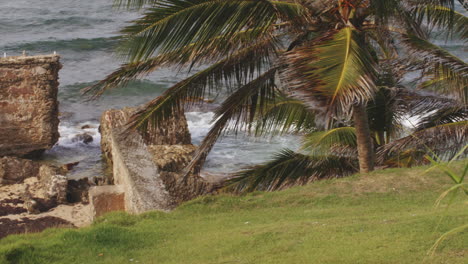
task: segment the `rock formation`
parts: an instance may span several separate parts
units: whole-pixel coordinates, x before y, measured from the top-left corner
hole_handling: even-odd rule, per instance
[[[33,156],[39,154],[43,151],[52,147],[57,141],[59,137],[58,128],[58,104],[57,100],[58,84],[58,73],[61,66],[58,55],[51,55],[49,56],[27,56],[0,58],[0,156]]]
[[[211,192],[215,189],[214,185],[206,181],[198,175],[191,175],[185,180],[181,180],[181,172],[191,159],[196,147],[191,144],[191,139],[184,113],[178,115],[167,121],[165,127],[156,129],[151,127],[145,132],[127,130],[125,126],[131,116],[137,109],[126,108],[121,110],[109,110],[102,115],[100,128],[101,136],[101,146],[103,155],[112,168],[114,184],[122,186],[125,197],[125,210],[129,212],[138,213],[150,210],[171,210],[180,203]]]

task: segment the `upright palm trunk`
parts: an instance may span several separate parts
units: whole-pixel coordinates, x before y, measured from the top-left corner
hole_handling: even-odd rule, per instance
[[[355,105],[353,108],[353,114],[354,124],[356,132],[358,153],[360,172],[369,172],[374,170],[374,152],[373,143],[371,138],[369,126],[367,113],[364,105]]]

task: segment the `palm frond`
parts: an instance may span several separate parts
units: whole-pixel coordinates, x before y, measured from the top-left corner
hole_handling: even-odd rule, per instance
[[[291,89],[291,96],[302,99],[310,108],[316,108],[317,104],[324,105],[332,112],[347,112],[350,106],[357,103],[364,103],[373,97],[376,88],[374,82],[376,75],[375,67],[376,67],[375,61],[371,54],[368,46],[363,42],[359,33],[356,30],[346,27],[332,34],[289,53],[287,60],[290,66],[286,74],[286,81]]]
[[[355,128],[351,127],[338,127],[340,128],[329,129],[331,130],[309,133],[308,135],[304,136],[302,148],[307,151],[311,153],[328,153],[332,152],[335,147],[341,147],[356,148],[357,144],[356,133]]]
[[[463,8],[467,11],[468,11],[468,2],[464,0],[458,0],[458,1]]]
[[[191,66],[188,70],[195,65],[203,65],[214,61],[225,67],[237,63],[238,67],[232,67],[232,76],[224,75],[225,79],[234,78],[240,81],[253,74],[253,72],[262,68],[272,60],[282,48],[277,35],[266,35],[258,38],[254,41],[249,41],[246,36],[249,32],[243,31],[235,34],[230,43],[224,43],[221,39],[217,42],[213,42],[218,46],[207,47],[202,51],[195,51],[195,45],[189,45],[177,50],[160,54],[155,57],[141,61],[127,63],[123,65],[104,79],[93,85],[82,90],[86,94],[90,94],[94,97],[100,96],[108,89],[124,86],[134,79],[141,78],[162,67],[176,66],[179,68],[186,66]],[[218,79],[214,78],[216,81],[215,86],[221,86]]]
[[[454,123],[468,120],[468,110],[467,106],[456,105],[445,107],[438,110],[434,113],[432,113],[421,119],[418,124],[416,131],[418,131],[444,124]]]
[[[396,96],[402,104],[398,104],[398,106],[402,112],[408,114],[409,116],[416,117],[423,116],[429,113],[436,111],[440,109],[449,107],[454,106],[461,106],[460,102],[456,100],[437,94],[430,93],[426,92],[422,93],[421,91],[412,90],[405,88],[400,88],[396,90]]]
[[[419,0],[415,1],[411,0],[406,0],[407,4],[413,7],[436,6],[440,6],[448,8],[454,10],[455,6],[455,0]]]
[[[399,93],[399,89],[383,87],[380,87],[374,98],[368,103],[367,110],[370,130],[375,133],[379,145],[383,145],[390,140],[390,138],[394,137],[401,131],[401,125],[405,115],[408,113],[407,108],[403,106],[409,102]]]
[[[271,102],[262,111],[263,113],[255,120],[253,125],[256,136],[261,136],[267,134],[274,135],[295,132],[295,133],[302,132],[310,132],[317,126],[315,121],[316,115],[304,105],[302,101],[297,100],[279,95],[275,98],[275,102]]]
[[[251,40],[263,34],[271,32],[272,26],[279,20],[293,21],[302,18],[302,6],[294,2],[282,1],[268,1],[234,0],[230,1],[218,0],[160,0],[155,2],[142,17],[133,22],[131,26],[126,27],[123,31],[125,43],[122,47],[121,51],[124,55],[128,55],[130,61],[136,61],[148,59],[156,53],[165,53],[176,50],[189,45],[195,45],[194,49],[201,51],[212,45],[213,41],[219,41],[218,37],[222,37],[227,44],[235,34],[248,28]]]
[[[408,35],[403,38],[403,42],[414,52],[412,55],[417,56],[424,59],[429,68],[425,74],[433,80],[445,83],[445,85],[441,87],[434,87],[427,82],[420,87],[424,88],[440,88],[442,92],[447,92],[457,96],[464,103],[468,102],[468,95],[467,91],[468,81],[468,65],[460,59],[441,48],[427,41],[412,35]]]
[[[160,0],[114,0],[114,6],[118,8],[131,9],[140,9],[146,6],[150,6],[154,4]]]
[[[391,19],[392,18],[399,13],[399,12],[401,8],[401,1],[397,0],[372,0],[374,1],[370,1],[370,4],[369,9],[370,7],[372,14],[376,17],[374,18],[377,25],[387,25]]]
[[[223,85],[230,81],[234,80],[241,85],[246,83],[257,77],[260,71],[264,68],[270,66],[271,62],[270,58],[276,56],[277,51],[271,40],[239,51],[235,54],[222,60],[178,83],[167,90],[160,96],[150,102],[140,111],[133,116],[130,123],[130,128],[137,128],[145,131],[149,124],[156,126],[161,124],[170,117],[172,112],[181,109],[183,105],[188,106],[204,102],[202,101],[187,100],[191,98],[203,98],[208,91],[221,89]]]
[[[458,122],[443,124],[424,129],[417,131],[410,135],[400,139],[391,142],[379,148],[377,152],[377,161],[382,164],[389,160],[395,159],[406,158],[410,155],[416,154],[420,158],[418,162],[422,162],[422,157],[427,154],[434,154],[445,159],[449,159],[453,156],[457,154],[460,149],[468,143],[468,121],[461,121]]]
[[[271,161],[244,170],[234,174],[231,179],[227,181],[225,190],[238,193],[242,193],[256,191],[272,191],[295,185],[302,184],[302,185],[314,180],[326,178],[344,177],[358,171],[355,159],[333,156],[327,156],[323,157],[317,156],[311,156],[298,153],[285,149],[275,155]]]
[[[450,36],[454,33],[458,34],[462,39],[468,38],[468,18],[462,14],[453,10],[453,9],[447,7],[430,5],[427,5],[418,7],[414,10],[415,16],[420,20],[425,21],[426,24],[430,26],[437,27],[442,30]]]
[[[198,148],[191,162],[187,167],[185,171],[186,178],[190,172],[197,172],[201,167],[212,148],[218,139],[228,127],[232,133],[252,123],[255,119],[255,114],[262,114],[264,109],[269,102],[273,101],[277,91],[275,81],[275,75],[279,68],[273,68],[261,74],[258,78],[243,86],[230,95],[215,112],[214,120],[216,120],[208,133]]]

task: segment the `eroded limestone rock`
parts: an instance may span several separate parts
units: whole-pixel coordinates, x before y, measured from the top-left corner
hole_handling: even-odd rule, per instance
[[[139,134],[147,145],[184,145],[191,144],[191,138],[186,119],[184,114],[181,114],[169,120],[165,126],[157,129],[150,127],[147,132]],[[110,141],[110,136],[113,132],[110,130],[115,129],[123,128],[134,113],[138,111],[138,108],[128,108],[130,107],[118,110],[112,109],[105,112],[102,114],[99,130],[101,134],[101,147],[103,155],[108,162],[112,163],[112,144]]]
[[[173,172],[177,172],[181,171],[188,165],[191,160],[193,155],[197,148],[195,145],[190,144],[188,145],[149,145],[148,148],[153,156],[153,160],[158,167],[162,171]]]
[[[59,137],[58,128],[59,121],[58,116],[58,104],[57,100],[58,84],[58,73],[61,66],[58,55],[52,55],[50,56],[27,56],[0,58],[0,156],[34,156],[51,147],[56,143]]]

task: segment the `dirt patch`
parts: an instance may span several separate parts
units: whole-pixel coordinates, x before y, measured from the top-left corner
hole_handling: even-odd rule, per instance
[[[68,221],[55,217],[47,216],[36,219],[30,219],[25,217],[20,219],[14,219],[16,220],[6,218],[0,219],[0,239],[9,235],[16,234],[31,233],[40,232],[48,228],[57,227],[76,227]]]

